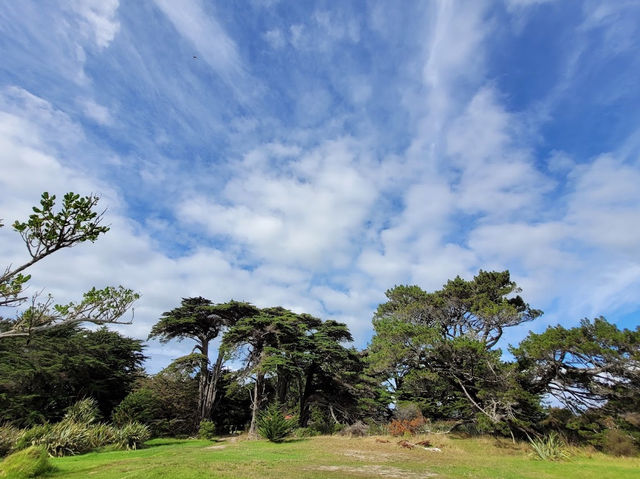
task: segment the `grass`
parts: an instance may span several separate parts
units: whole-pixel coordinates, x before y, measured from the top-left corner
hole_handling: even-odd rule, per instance
[[[292,440],[277,444],[266,441],[227,440],[215,443],[204,440],[154,440],[147,443],[148,447],[135,451],[96,452],[80,456],[51,459],[57,471],[47,476],[52,478],[139,479],[165,478],[180,479],[215,479],[360,478],[401,478],[418,479],[434,477],[457,478],[550,479],[554,478],[607,479],[637,478],[640,462],[638,458],[616,458],[582,449],[572,451],[571,459],[563,462],[548,462],[535,460],[529,445],[525,443],[515,445],[489,438],[466,439],[443,436],[412,438],[412,442],[427,439],[443,452],[430,452],[418,446],[413,449],[400,448],[396,438],[353,438],[324,436],[306,439]]]

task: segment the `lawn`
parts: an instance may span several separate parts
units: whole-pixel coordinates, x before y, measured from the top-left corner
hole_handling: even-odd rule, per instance
[[[220,478],[236,479],[245,478],[267,479],[306,478],[403,478],[418,479],[434,477],[445,478],[520,478],[547,479],[553,478],[608,479],[640,478],[640,458],[615,458],[583,450],[574,450],[571,460],[555,463],[535,460],[530,454],[527,444],[514,445],[488,438],[465,439],[439,436],[429,438],[442,452],[428,451],[418,446],[413,449],[402,448],[394,438],[364,438],[322,437],[294,440],[275,445],[266,441],[226,440],[214,443],[201,440],[152,440],[143,450],[92,453],[80,456],[52,459],[57,471],[49,477],[62,478],[128,479],[139,478],[203,479]]]

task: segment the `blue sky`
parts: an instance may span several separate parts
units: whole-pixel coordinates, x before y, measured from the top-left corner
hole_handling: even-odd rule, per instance
[[[100,193],[112,230],[97,243],[62,252],[33,268],[32,292],[45,288],[61,301],[73,300],[92,285],[123,284],[141,292],[133,324],[119,329],[126,334],[144,338],[161,313],[177,305],[182,297],[201,295],[216,301],[247,300],[261,306],[279,305],[348,323],[360,348],[371,338],[371,313],[394,284],[415,284],[432,291],[457,274],[469,279],[480,269],[509,269],[531,305],[546,311],[541,319],[509,333],[503,346],[551,324],[575,325],[581,318],[603,315],[625,327],[637,327],[640,305],[640,5],[637,1],[563,1],[543,0],[384,2],[320,2],[249,0],[245,2],[76,0],[2,2],[0,21],[0,216],[8,221],[25,216],[42,191]],[[156,370],[190,349],[189,343],[148,346],[149,370]],[[5,262],[19,263],[27,254],[10,228],[1,229],[0,242]]]

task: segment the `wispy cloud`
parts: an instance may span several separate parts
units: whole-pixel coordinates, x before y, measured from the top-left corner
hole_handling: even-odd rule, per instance
[[[636,292],[640,286],[639,215],[640,95],[634,83],[640,70],[636,49],[640,31],[632,21],[640,12],[635,2],[461,1],[414,2],[401,9],[374,0],[363,7],[342,3],[322,6],[256,1],[249,4],[157,1],[135,2],[8,3],[0,12],[0,168],[0,217],[11,219],[25,216],[42,191],[103,194],[112,230],[101,241],[65,252],[34,269],[33,288],[48,287],[61,301],[75,299],[88,286],[123,283],[142,292],[134,325],[125,331],[143,338],[161,313],[188,295],[204,295],[216,301],[246,299],[262,306],[276,304],[348,322],[361,346],[369,339],[371,313],[393,284],[414,283],[431,290],[457,274],[469,277],[480,269],[510,269],[531,303],[547,313],[533,328],[560,321],[570,324],[587,315],[604,314],[614,318],[640,309]],[[3,227],[0,240],[8,261],[19,262],[24,254],[15,235]],[[165,364],[173,353],[153,350],[155,366]]]

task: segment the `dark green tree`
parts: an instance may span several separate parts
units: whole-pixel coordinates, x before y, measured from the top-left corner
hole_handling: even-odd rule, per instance
[[[223,338],[223,346],[229,355],[234,355],[242,360],[244,365],[243,370],[243,375],[252,375],[254,379],[252,398],[252,411],[249,432],[251,436],[256,436],[257,421],[261,403],[265,400],[266,376],[270,374],[275,375],[280,367],[281,375],[286,368],[288,375],[295,366],[290,354],[299,351],[299,342],[305,335],[304,322],[300,320],[300,316],[281,307],[274,307],[260,310],[259,314],[242,318],[226,332]]]
[[[188,359],[178,359],[156,374],[142,378],[136,382],[135,390],[130,393],[115,409],[112,416],[113,422],[121,426],[133,420],[143,423],[149,426],[153,436],[186,436],[194,434],[197,430],[200,420],[198,408],[198,380],[194,376],[194,370],[198,368],[199,361],[194,362]]]
[[[157,338],[162,342],[167,342],[174,339],[190,339],[196,342],[194,349],[198,351],[199,367],[197,373],[199,377],[198,414],[200,419],[210,419],[212,409],[218,393],[218,385],[225,355],[220,350],[214,364],[210,368],[210,343],[216,338],[227,328],[232,326],[241,319],[258,313],[258,309],[248,303],[233,301],[214,305],[210,300],[201,297],[182,299],[181,306],[162,314],[161,318],[153,327],[148,339]]]
[[[71,192],[64,195],[60,212],[54,211],[56,196],[42,193],[40,207],[33,207],[33,213],[26,222],[15,221],[12,228],[20,234],[26,246],[30,258],[21,265],[14,267],[10,264],[0,275],[0,306],[13,307],[20,305],[29,299],[24,292],[31,275],[24,273],[29,267],[58,251],[87,241],[94,242],[110,228],[101,224],[104,213],[95,211],[99,198],[93,195],[83,197]],[[0,334],[0,339],[19,336],[27,336],[56,327],[85,322],[97,324],[117,323],[139,296],[131,290],[121,287],[94,288],[84,294],[82,301],[63,305],[54,304],[50,295],[45,301],[40,301],[37,294],[31,298],[31,306],[16,318],[4,322]]]
[[[96,400],[103,416],[108,418],[112,410],[132,389],[135,381],[142,375],[143,349],[141,341],[124,337],[118,333],[102,329],[91,331],[72,325],[43,332],[28,339],[19,337],[6,339],[0,342],[0,423],[9,422],[22,426],[49,421],[58,421],[63,415],[65,409],[80,399],[90,397]]]

